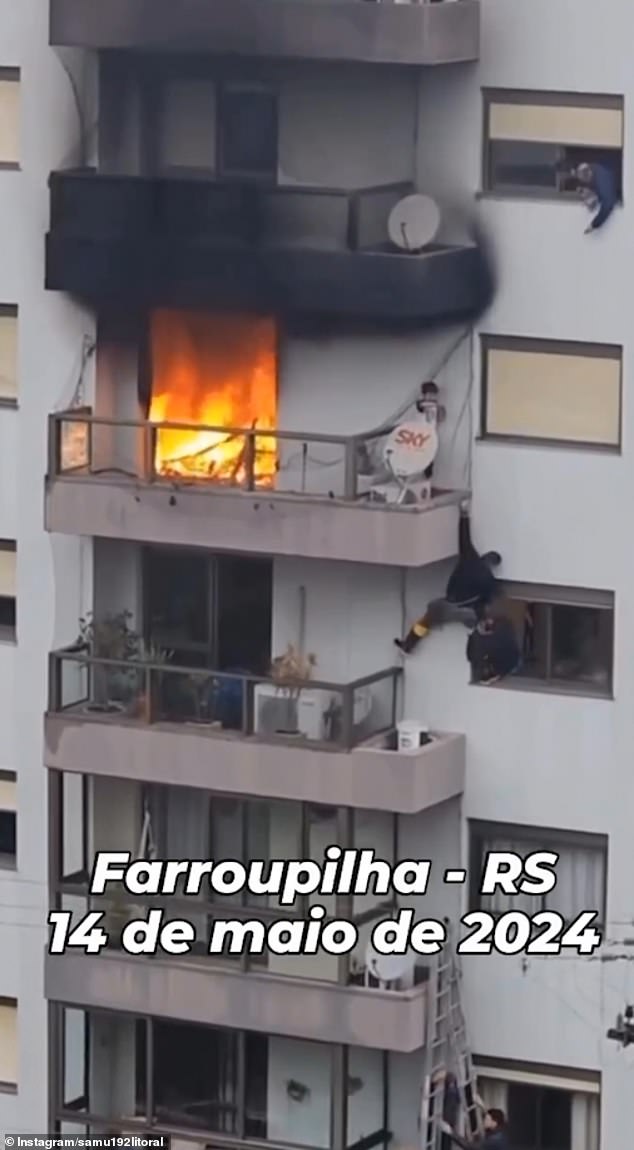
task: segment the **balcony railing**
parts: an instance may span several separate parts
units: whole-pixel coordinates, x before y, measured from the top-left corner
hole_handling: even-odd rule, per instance
[[[381,981],[368,962],[375,956],[369,945],[373,929],[387,918],[397,918],[398,910],[396,903],[386,900],[357,913],[349,918],[359,932],[356,944],[349,953],[337,957],[323,950],[314,955],[281,956],[268,949],[265,941],[263,951],[243,949],[241,953],[230,953],[227,946],[221,952],[208,948],[215,929],[225,922],[247,924],[257,922],[256,932],[246,935],[247,944],[257,940],[257,934],[270,929],[275,923],[308,920],[310,902],[306,896],[299,896],[292,907],[274,907],[272,896],[252,897],[249,906],[227,896],[212,897],[203,892],[196,900],[175,896],[132,896],[114,883],[106,895],[96,896],[90,893],[86,875],[78,874],[55,883],[52,904],[54,909],[70,911],[74,924],[80,922],[89,911],[103,912],[102,927],[109,932],[109,950],[122,950],[122,933],[129,922],[147,919],[149,911],[162,910],[164,923],[186,919],[193,929],[194,937],[189,951],[179,957],[179,961],[207,961],[212,970],[264,974],[290,979],[295,985],[306,979],[334,987],[349,987],[385,995],[397,995],[423,989],[428,985],[431,973],[430,963],[412,953],[412,960],[406,975],[391,982]],[[349,908],[344,895],[328,896],[328,909],[324,924],[348,917]],[[119,849],[114,838],[109,850]]]
[[[127,238],[136,244],[141,238],[192,237],[202,244],[236,245],[257,248],[311,248],[354,251],[383,248],[402,254],[389,244],[387,222],[391,208],[403,197],[415,190],[411,182],[405,181],[350,190],[300,185],[271,185],[238,180],[133,177],[105,174],[89,169],[54,172],[51,176],[51,230],[66,235],[104,239]]]
[[[49,677],[49,712],[93,718],[112,723],[181,724],[214,735],[253,737],[269,742],[288,742],[346,751],[395,728],[397,718],[400,667],[392,667],[344,684],[317,680],[281,685],[268,677],[245,673],[176,666],[168,660],[160,662],[96,658],[72,649],[53,652],[50,656]]]
[[[357,502],[386,502],[382,485],[388,484],[398,496],[399,489],[380,451],[391,427],[351,436],[165,422],[157,423],[108,419],[83,410],[54,413],[49,418],[49,478],[121,478],[144,483],[198,484],[211,490],[260,490],[275,494]],[[196,459],[183,451],[179,459],[156,466],[161,433],[188,432],[196,441]],[[454,498],[456,493],[445,489],[434,489],[435,499]],[[209,447],[201,447],[208,435]]]
[[[376,320],[391,325],[474,317],[491,301],[492,284],[488,256],[478,242],[431,243],[420,252],[405,251],[390,242],[388,227],[391,209],[414,188],[409,182],[350,190],[299,185],[270,186],[251,181],[108,175],[89,169],[52,172],[50,179],[50,229],[47,237],[46,287],[74,294],[101,307],[107,300],[120,309],[133,306],[202,307]]]

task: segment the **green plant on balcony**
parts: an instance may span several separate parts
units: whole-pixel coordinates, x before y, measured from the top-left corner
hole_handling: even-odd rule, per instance
[[[138,693],[139,675],[138,667],[127,668],[124,664],[138,661],[141,639],[131,625],[132,612],[125,610],[117,613],[107,613],[97,619],[91,612],[79,619],[79,637],[73,649],[86,652],[91,659],[97,661],[90,666],[90,699],[87,709],[101,711],[118,711],[125,710]],[[112,661],[114,665],[99,662],[99,660]]]
[[[278,698],[286,701],[285,715],[282,721],[278,721],[278,732],[286,734],[299,734],[298,723],[298,703],[302,690],[311,679],[318,660],[313,653],[304,654],[296,649],[293,644],[288,644],[284,653],[272,659],[270,671],[271,678],[276,687]]]

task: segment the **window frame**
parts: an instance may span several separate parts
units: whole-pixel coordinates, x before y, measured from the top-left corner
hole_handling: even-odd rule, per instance
[[[17,594],[13,596],[4,596],[0,597],[9,601],[12,599],[14,604],[14,615],[15,621],[13,625],[0,625],[0,644],[4,642],[11,645],[17,644]],[[16,557],[16,567],[17,565],[17,543],[15,540],[0,538],[0,552],[13,553]]]
[[[10,996],[0,996],[0,1006],[15,1010],[16,1047],[18,1042],[18,1029],[19,1007],[17,998]],[[16,1078],[15,1082],[0,1080],[0,1095],[6,1094],[13,1095],[17,1095],[18,1091],[18,1082]],[[16,1060],[17,1061],[18,1052],[16,1048]]]
[[[0,82],[13,83],[17,85],[18,89],[18,121],[17,125],[18,147],[18,159],[13,161],[7,161],[0,156],[0,172],[21,171],[21,126],[21,84],[22,80],[21,73],[21,68],[18,66],[0,66]]]
[[[14,853],[0,852],[0,873],[3,871],[17,871],[18,828],[17,821],[17,772],[6,770],[0,770],[0,781],[14,784],[16,787],[16,809],[12,811],[8,808],[0,807],[0,813],[12,815],[14,822],[14,833],[15,849]]]
[[[580,203],[578,195],[571,191],[563,191],[531,185],[496,185],[493,178],[492,161],[492,141],[489,136],[490,110],[492,103],[506,104],[605,109],[621,111],[623,122],[619,151],[621,162],[621,185],[618,203],[622,205],[625,200],[623,181],[625,154],[625,133],[624,129],[625,109],[624,95],[605,93],[577,93],[547,90],[491,88],[482,87],[482,143],[481,166],[481,195],[507,199],[517,199],[554,200],[558,202]],[[547,146],[578,149],[584,145],[562,143]],[[589,150],[596,151],[596,145],[588,145]],[[509,141],[511,143],[530,143],[530,141]],[[613,152],[618,149],[605,149]]]
[[[16,370],[15,375],[16,393],[15,397],[2,394],[2,383],[0,379],[0,409],[15,410],[19,408],[19,307],[17,304],[5,303],[0,303],[0,320],[5,319],[12,319],[15,321],[16,333]]]
[[[616,600],[613,592],[595,589],[504,581],[504,591],[508,601],[531,604],[539,604],[549,610],[547,630],[547,669],[552,663],[552,609],[559,607],[573,607],[590,610],[607,612],[610,618],[610,639],[611,655],[607,685],[603,686],[584,680],[522,674],[521,668],[514,675],[503,680],[499,686],[520,690],[542,691],[582,697],[614,700],[614,675]]]
[[[480,400],[479,439],[484,442],[518,444],[575,451],[594,451],[611,454],[622,454],[623,440],[623,392],[624,388],[623,345],[531,338],[481,333],[480,338]],[[493,351],[519,352],[582,357],[590,359],[615,360],[619,362],[619,407],[618,440],[616,444],[602,443],[573,439],[533,436],[525,434],[507,434],[487,431],[487,421],[489,410],[489,353]]]
[[[150,1131],[153,1135],[182,1136],[184,1129],[157,1122],[155,1116],[154,1048],[153,1037],[154,1025],[179,1021],[99,1008],[91,1009],[64,1002],[50,1003],[50,1031],[51,1047],[58,1057],[48,1059],[49,1092],[55,1132],[59,1134],[62,1122],[106,1128],[111,1132],[117,1129],[126,1134]],[[145,1027],[145,1115],[129,1119],[114,1115],[96,1114],[89,1110],[90,1052],[92,1048],[89,1038],[91,1022],[96,1016],[127,1019]],[[389,1054],[385,1051],[377,1051],[381,1058],[383,1128],[352,1145],[347,1144],[347,1098],[350,1091],[348,1066],[350,1047],[337,1044],[280,1035],[278,1037],[328,1050],[330,1057],[330,1135],[328,1148],[301,1143],[300,1150],[332,1150],[338,1146],[348,1146],[348,1150],[371,1150],[374,1146],[386,1150],[390,1140],[389,1123],[390,1095]],[[187,1021],[184,1025],[229,1033],[235,1036],[237,1051],[237,1134],[193,1128],[187,1132],[197,1142],[205,1142],[230,1150],[236,1147],[251,1147],[255,1150],[264,1150],[271,1143],[279,1149],[280,1145],[297,1148],[298,1143],[281,1143],[244,1134],[247,1104],[246,1047],[248,1031]],[[65,1015],[67,1011],[79,1011],[84,1016],[84,1087],[86,1094],[76,1099],[74,1109],[64,1102],[65,1068]],[[78,1109],[83,1102],[85,1110]]]
[[[602,907],[597,908],[598,914],[594,927],[600,929],[605,926],[607,918],[609,854],[609,835],[520,824],[479,820],[468,820],[469,863],[468,906],[469,911],[485,911],[481,904],[480,888],[487,841],[499,839],[508,839],[519,854],[524,843],[529,847],[536,845],[541,849],[553,849],[559,853],[567,848],[600,852],[603,859]],[[543,903],[539,911],[548,910],[547,895],[541,896]],[[583,907],[572,916],[576,917],[583,911],[591,908]],[[486,911],[496,917],[495,912]]]

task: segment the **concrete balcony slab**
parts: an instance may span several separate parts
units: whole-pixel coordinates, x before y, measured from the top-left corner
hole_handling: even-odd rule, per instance
[[[423,505],[399,506],[267,492],[244,492],[205,485],[176,487],[173,483],[76,474],[48,478],[46,490],[45,513],[46,530],[55,533],[177,545],[274,556],[293,556],[417,568],[454,557],[457,551],[460,492],[445,493]]]
[[[227,54],[248,57],[326,61],[330,60],[392,65],[425,66],[474,61],[479,57],[480,7],[478,0],[462,0],[456,3],[362,3],[358,0],[311,0],[310,4],[291,0],[180,0],[50,0],[50,44],[94,49],[209,53],[216,56]]]
[[[427,990],[426,983],[404,991],[343,986],[304,979],[230,970],[209,964],[206,960],[145,959],[111,951],[97,956],[69,954],[45,956],[45,995],[49,1000],[89,1010],[102,1009],[222,1027],[285,1035],[304,1039],[406,1053],[420,1049],[425,1041]]]
[[[139,782],[181,786],[267,799],[277,799],[414,814],[461,795],[465,787],[466,737],[459,734],[438,734],[432,743],[416,750],[400,752],[386,749],[383,737],[348,750],[314,747],[303,741],[268,743],[255,736],[166,723],[148,725],[118,716],[100,719],[63,712],[45,715],[45,766],[56,771],[131,779]]]

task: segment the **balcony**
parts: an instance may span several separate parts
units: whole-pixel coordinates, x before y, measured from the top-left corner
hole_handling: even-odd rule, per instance
[[[397,751],[395,735],[400,668],[392,668],[343,685],[312,680],[288,690],[262,678],[147,662],[103,660],[63,651],[50,655],[50,700],[45,722],[45,765],[57,771],[123,778],[145,783],[185,786],[264,799],[281,799],[413,814],[462,794],[465,775],[465,736],[437,733],[430,744],[411,751]]]
[[[372,459],[386,431],[355,437],[278,432],[195,425],[199,435],[209,432],[212,442],[241,439],[240,463],[231,476],[216,480],[163,475],[155,467],[157,438],[163,431],[192,430],[192,424],[135,422],[100,418],[89,413],[68,411],[49,416],[49,467],[46,485],[46,529],[53,533],[111,538],[278,556],[296,556],[404,567],[420,567],[456,556],[460,500],[465,492],[437,489],[425,503],[385,502]],[[276,455],[276,474],[258,478],[255,465],[264,440]]]
[[[70,293],[95,306],[140,307],[199,307],[325,316],[390,324],[436,323],[470,318],[482,312],[491,295],[491,279],[485,255],[475,243],[458,246],[431,245],[420,254],[395,249],[388,240],[387,223],[391,208],[411,189],[409,185],[393,185],[355,191],[303,187],[267,187],[223,182],[103,176],[89,170],[53,173],[50,179],[51,200],[50,229],[46,243],[46,287]],[[468,0],[430,6],[458,11]],[[387,7],[358,2],[360,11]],[[307,4],[293,0],[304,19]],[[170,11],[181,10],[170,1]]]
[[[94,957],[69,953],[45,958],[45,996],[50,1000],[84,1008],[120,1011],[145,1016],[211,1025],[403,1053],[419,1050],[425,1042],[427,988],[425,983],[403,990],[347,986],[307,979],[253,973],[247,974],[205,961],[154,958],[147,960],[111,950]]]
[[[297,0],[190,0],[187,4],[163,0],[50,0],[50,39],[51,45],[111,50],[132,49],[143,51],[222,54],[250,57],[423,66],[478,60],[479,53],[480,6],[477,0],[462,0],[458,3],[363,3],[359,0],[312,0],[310,6]]]

